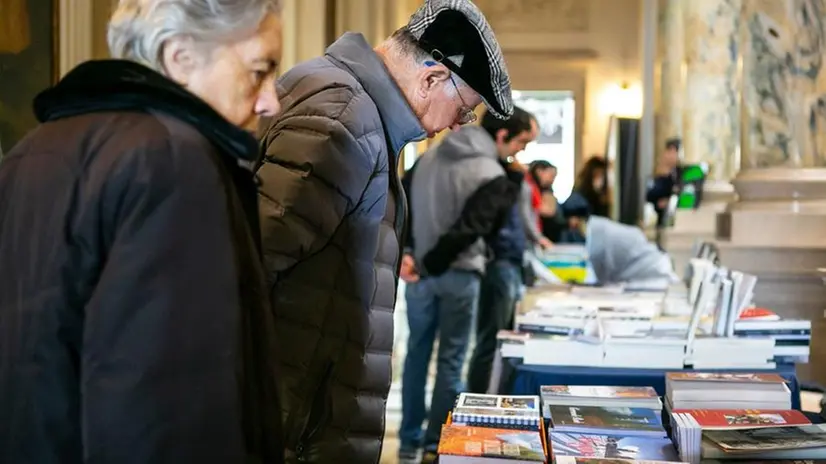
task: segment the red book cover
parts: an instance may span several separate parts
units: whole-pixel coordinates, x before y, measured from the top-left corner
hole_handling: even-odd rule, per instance
[[[718,428],[739,428],[772,427],[804,425],[812,424],[804,414],[795,410],[709,410],[700,409],[696,410],[675,410],[674,413],[690,414],[703,429]]]
[[[780,318],[775,312],[765,308],[758,308],[749,308],[745,310],[740,314],[739,319],[758,320],[779,320]]]

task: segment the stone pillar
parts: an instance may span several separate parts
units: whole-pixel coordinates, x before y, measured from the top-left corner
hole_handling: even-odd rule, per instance
[[[703,196],[703,203],[698,210],[678,210],[675,219],[675,226],[665,233],[666,247],[674,256],[677,268],[681,270],[696,239],[713,239],[718,215],[733,197],[733,190],[729,181],[736,171],[740,147],[740,82],[739,77],[741,14],[744,0],[664,0],[666,9],[661,24],[665,50],[662,59],[662,108],[663,122],[659,150],[663,149],[666,137],[679,136],[683,139],[683,159],[687,164],[707,163],[710,169]]]
[[[684,45],[683,6],[684,0],[660,0],[658,11],[658,36],[657,41],[659,69],[658,113],[656,123],[656,143],[655,152],[658,153],[664,147],[666,139],[677,136],[683,137],[683,108],[685,81],[684,76]]]
[[[738,71],[740,19],[743,0],[693,0],[681,2],[684,8],[685,34],[685,98],[683,110],[684,161],[692,164],[705,162],[710,165],[709,179],[717,181],[728,181],[735,173],[736,155],[739,151],[739,107],[740,99]]]
[[[784,316],[808,319],[813,321],[811,364],[798,368],[803,377],[826,383],[826,372],[821,368],[826,361],[826,345],[824,341],[824,304],[826,293],[817,270],[826,264],[826,119],[826,25],[826,0],[749,0],[744,3],[742,39],[743,60],[742,73],[742,156],[740,172],[732,182],[739,198],[721,218],[717,234],[721,239],[721,255],[725,264],[742,268],[760,276],[755,301],[779,312]]]

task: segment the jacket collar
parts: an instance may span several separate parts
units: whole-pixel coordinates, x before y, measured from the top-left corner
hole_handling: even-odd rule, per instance
[[[121,60],[101,60],[86,62],[78,66],[65,76],[56,86],[41,93],[34,100],[34,112],[39,121],[46,122],[77,115],[106,111],[119,111],[160,112],[189,123],[222,151],[237,160],[239,166],[251,171],[257,156],[257,143],[252,135],[230,123],[205,102],[162,75],[140,64]]]
[[[348,32],[343,35],[327,49],[326,54],[347,70],[358,80],[377,107],[388,137],[394,155],[398,155],[407,143],[423,140],[427,134],[416,117],[402,92],[379,57],[367,42],[363,35],[358,33]]]

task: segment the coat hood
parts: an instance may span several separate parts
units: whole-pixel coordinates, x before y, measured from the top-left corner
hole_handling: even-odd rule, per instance
[[[446,135],[437,149],[438,156],[442,157],[455,159],[470,158],[477,158],[481,157],[493,159],[498,159],[498,151],[494,139],[482,128],[478,126],[465,126],[459,130]]]

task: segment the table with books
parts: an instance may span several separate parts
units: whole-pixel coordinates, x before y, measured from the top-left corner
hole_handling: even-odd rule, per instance
[[[798,464],[820,462],[826,457],[826,426],[811,423],[804,414],[791,408],[791,392],[785,379],[775,374],[751,373],[671,372],[666,375],[665,395],[661,396],[652,386],[562,385],[541,385],[535,395],[487,395],[463,393],[457,398],[456,405],[443,428],[439,449],[439,464],[514,464],[538,462],[564,464],[619,464],[680,462],[692,464],[730,460],[771,460]]]
[[[519,395],[536,393],[540,385],[592,385],[651,386],[661,395],[665,394],[665,373],[670,372],[757,372],[780,375],[788,382],[793,408],[800,408],[800,386],[795,373],[795,364],[808,362],[811,336],[811,321],[783,319],[769,310],[757,307],[752,300],[757,277],[721,268],[709,260],[694,259],[685,282],[675,283],[659,290],[632,288],[626,283],[599,287],[579,286],[549,286],[532,289],[524,298],[514,322],[514,331],[501,331],[490,392]]]
[[[631,387],[636,386],[651,386],[661,396],[665,395],[667,370],[659,369],[641,369],[574,366],[552,366],[526,365],[515,359],[507,359],[507,363],[510,371],[509,378],[505,383],[506,387],[505,393],[516,395],[534,394],[543,385],[611,385]],[[791,404],[792,409],[800,409],[801,404],[800,395],[800,385],[797,378],[794,365],[779,364],[772,370],[763,372],[776,374],[785,379],[790,390]],[[727,370],[724,372],[742,372],[742,370]],[[704,370],[704,372],[721,372],[718,370],[714,371]]]

